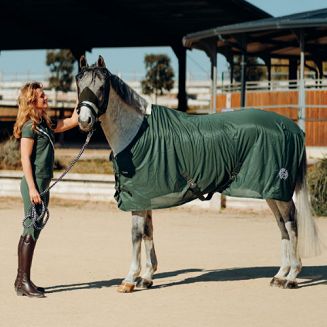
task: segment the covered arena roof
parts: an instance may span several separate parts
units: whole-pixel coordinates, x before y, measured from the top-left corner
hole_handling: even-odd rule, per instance
[[[306,58],[326,58],[327,52],[327,8],[318,10],[306,12],[274,18],[269,18],[224,26],[217,27],[186,35],[183,39],[184,47],[204,49],[206,44],[216,43],[218,52],[225,54],[229,53],[234,54],[240,54],[243,50],[249,55],[260,57],[268,56],[274,58],[283,58],[298,57],[300,53],[299,32],[303,33],[304,37]]]
[[[90,49],[96,47],[118,47],[182,45],[182,37],[186,34],[216,26],[270,17],[269,14],[243,0],[161,0],[155,1],[137,0],[100,0],[96,1],[86,0],[33,0],[21,1],[3,0],[0,5],[0,29],[1,33],[0,42],[0,50],[41,49],[63,48],[80,49]]]

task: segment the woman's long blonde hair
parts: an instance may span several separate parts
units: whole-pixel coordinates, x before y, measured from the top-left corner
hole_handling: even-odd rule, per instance
[[[14,127],[14,137],[18,139],[21,138],[22,128],[25,123],[29,120],[32,120],[32,129],[35,130],[37,125],[40,123],[41,118],[43,118],[48,126],[51,128],[51,121],[46,111],[42,112],[42,117],[40,117],[37,111],[34,106],[37,99],[37,94],[36,90],[44,88],[42,84],[38,82],[31,82],[26,84],[20,89],[20,93],[18,99],[18,112],[16,120]]]

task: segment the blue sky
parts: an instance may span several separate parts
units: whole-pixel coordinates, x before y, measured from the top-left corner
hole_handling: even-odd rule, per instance
[[[112,73],[118,74],[122,74],[122,78],[129,80],[132,79],[139,79],[143,77],[145,73],[144,62],[144,55],[148,53],[164,53],[170,56],[174,70],[177,72],[177,60],[172,50],[168,47],[158,47],[154,48],[112,48],[100,49],[96,48],[92,50],[92,53],[87,53],[87,58],[90,63],[94,62],[100,53],[104,57],[108,67]],[[0,53],[0,80],[2,76],[6,78],[22,74],[31,76],[31,78],[35,76],[46,76],[49,70],[45,63],[45,50],[35,50],[31,51],[4,51]],[[274,16],[281,16],[299,12],[319,9],[327,7],[327,0],[247,0],[249,2]],[[197,50],[187,51],[187,71],[188,77],[205,79],[209,77],[210,66],[208,57],[201,51]],[[218,75],[221,76],[221,72],[228,70],[224,56],[218,55]]]

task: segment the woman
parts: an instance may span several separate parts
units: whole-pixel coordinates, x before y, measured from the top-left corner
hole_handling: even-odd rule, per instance
[[[48,187],[53,176],[54,150],[54,133],[63,132],[78,125],[78,116],[75,109],[71,117],[58,120],[56,126],[52,125],[51,121],[47,113],[48,107],[48,98],[44,92],[42,84],[37,82],[27,83],[21,88],[18,100],[18,113],[14,129],[14,136],[20,140],[21,161],[24,175],[21,181],[21,190],[24,206],[25,217],[29,213],[32,203],[36,204],[36,209],[39,210],[42,199],[47,207],[49,200],[49,193],[47,193],[41,198],[40,194]],[[35,227],[29,218],[24,221],[24,228],[18,244],[18,271],[15,283],[15,289],[18,295],[23,295],[31,297],[45,297],[43,288],[36,286],[30,279],[30,273],[35,245],[41,231]]]

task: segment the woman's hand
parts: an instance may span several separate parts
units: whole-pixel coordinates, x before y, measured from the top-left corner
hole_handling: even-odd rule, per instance
[[[78,102],[77,102],[76,106],[73,112],[71,117],[69,118],[60,119],[57,121],[57,125],[55,129],[54,130],[55,133],[60,133],[78,126],[78,117],[77,110],[76,110]]]
[[[39,193],[36,188],[33,188],[29,190],[30,199],[32,203],[37,204],[41,204],[41,198]]]

